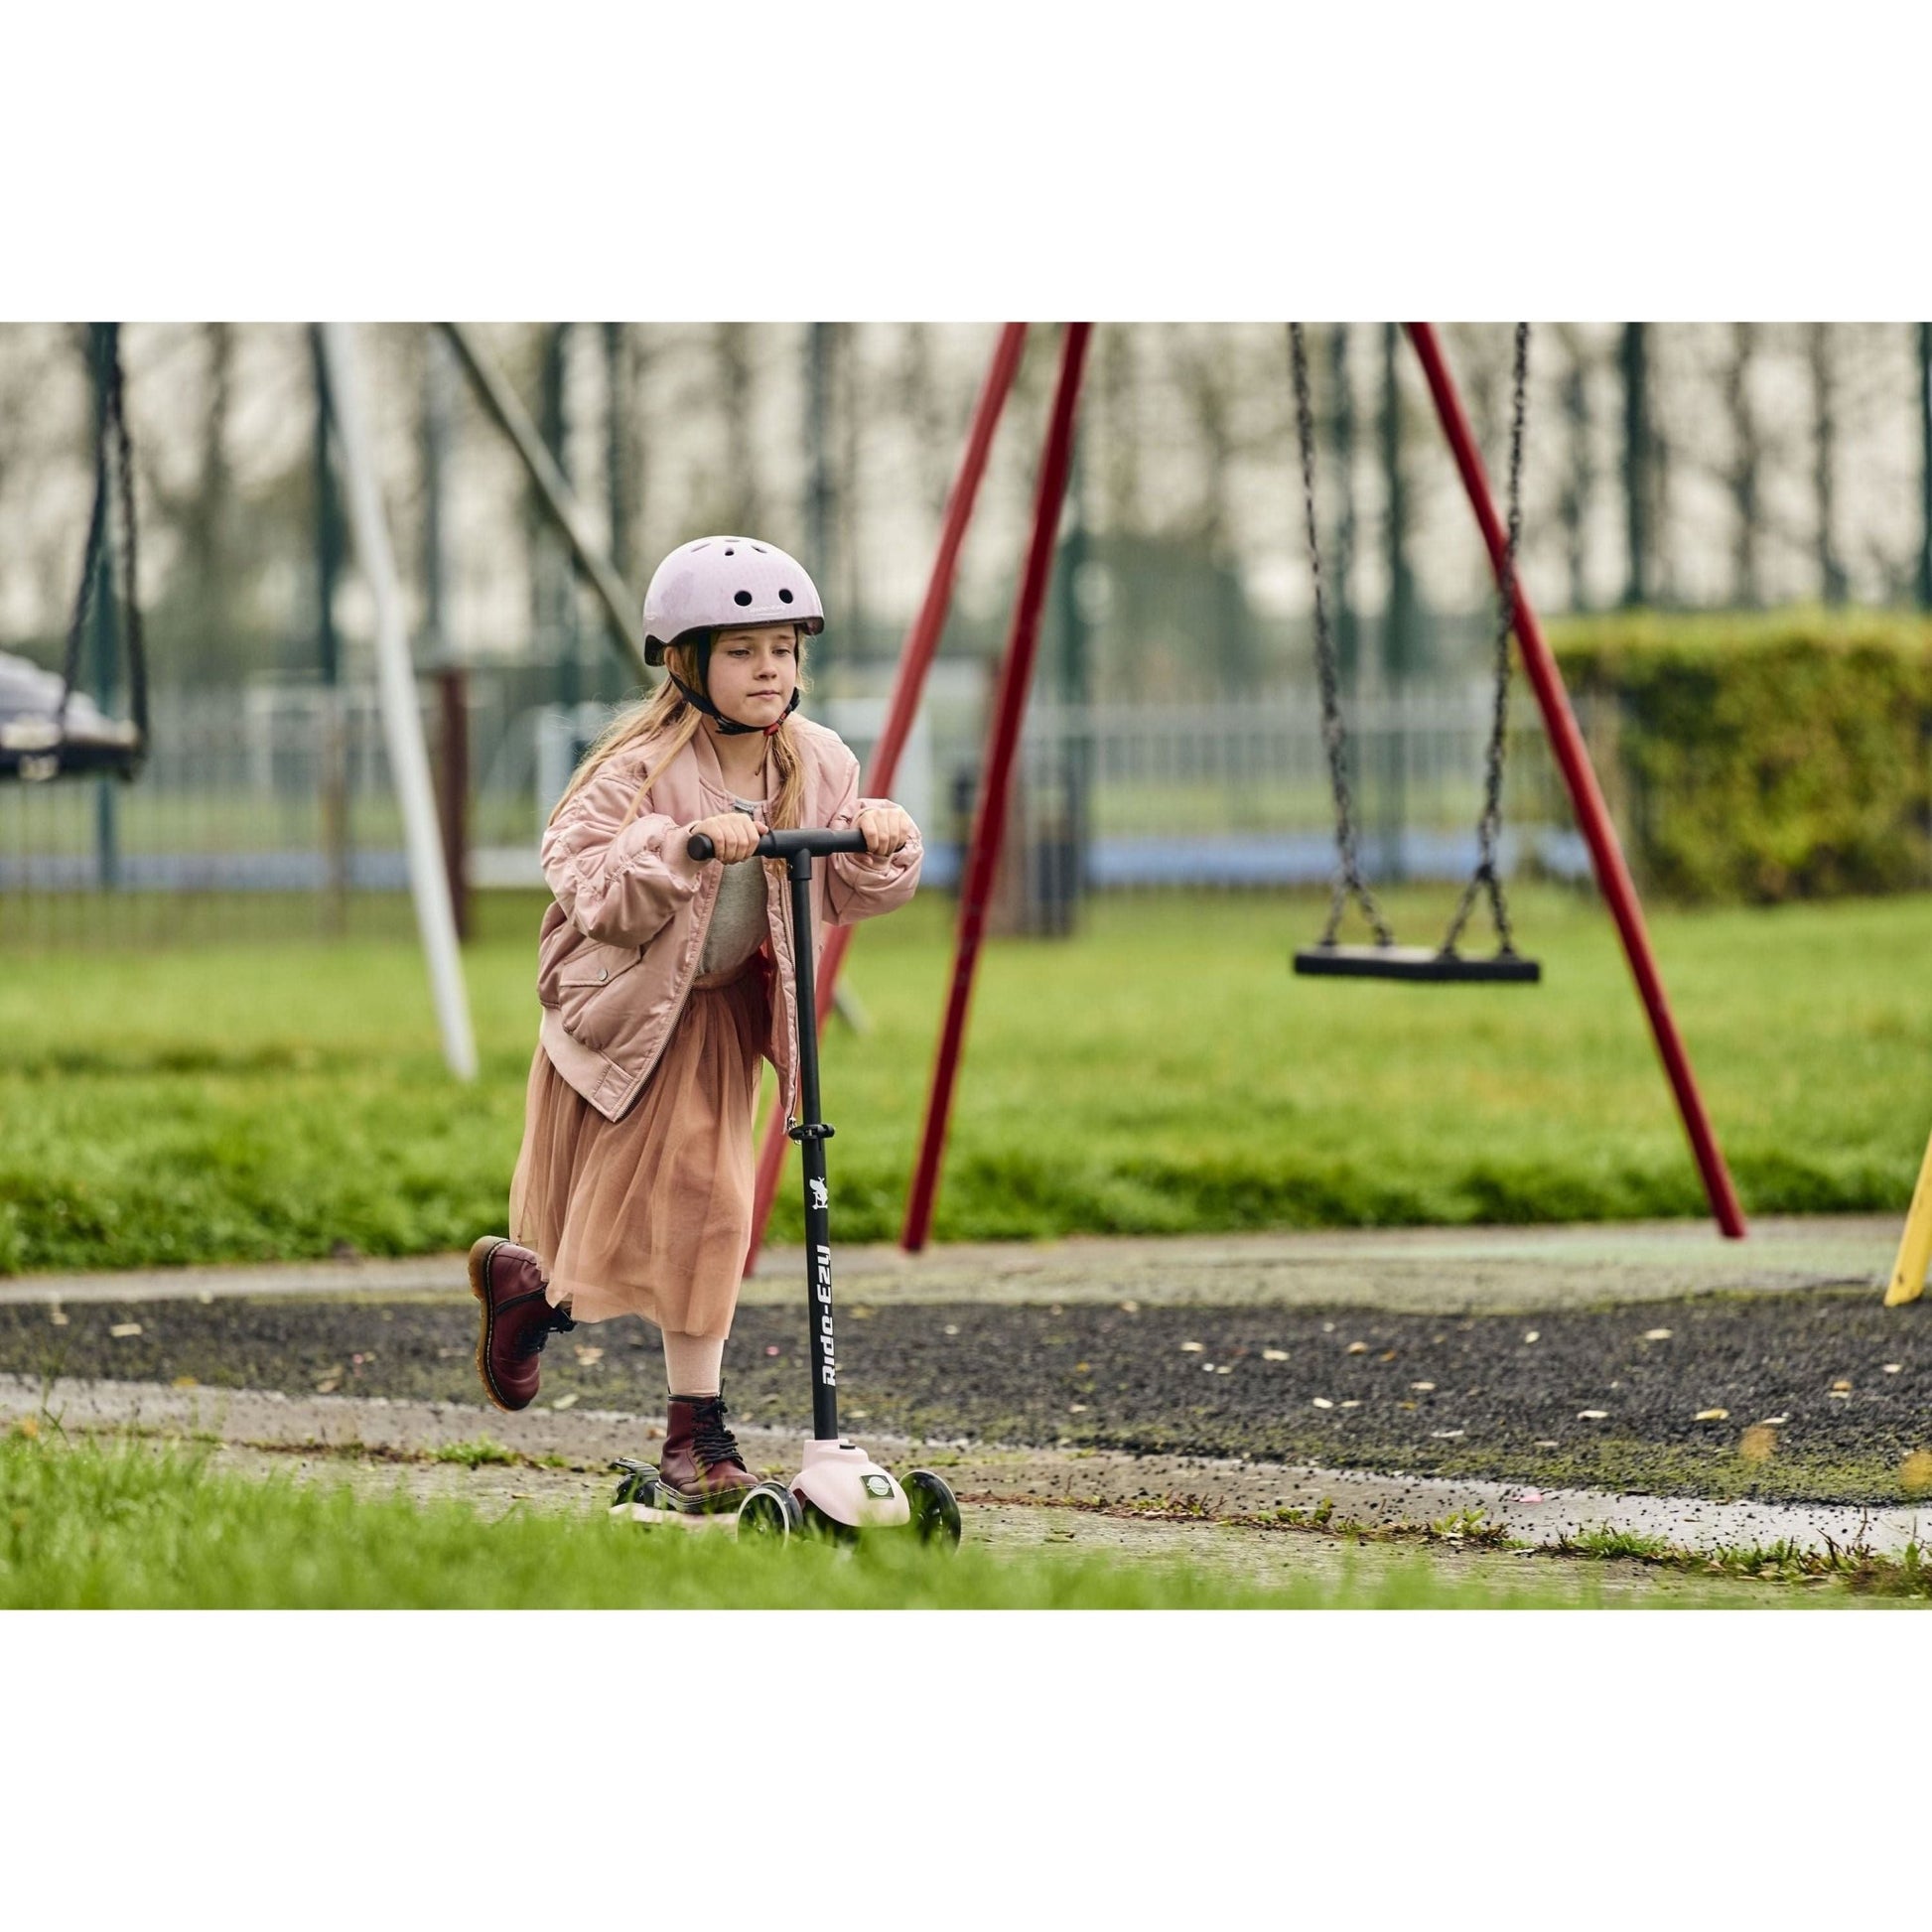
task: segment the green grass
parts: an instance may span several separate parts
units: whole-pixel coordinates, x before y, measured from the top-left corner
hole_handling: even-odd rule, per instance
[[[1449,1576],[1425,1557],[1264,1587],[1178,1567],[1052,1555],[1003,1557],[968,1546],[947,1556],[901,1542],[874,1541],[851,1553],[800,1541],[783,1550],[737,1545],[728,1535],[641,1531],[594,1512],[575,1518],[517,1510],[491,1523],[463,1501],[419,1503],[402,1494],[359,1496],[345,1484],[236,1476],[210,1467],[207,1449],[130,1442],[72,1443],[16,1434],[0,1441],[0,1608],[518,1608],[522,1607],[785,1608],[1413,1608],[1596,1607],[1602,1598],[1587,1573],[1568,1568],[1519,1583]]]
[[[1514,895],[1521,940],[1547,964],[1541,989],[1424,988],[1292,980],[1287,957],[1320,922],[1311,896],[1117,897],[1097,899],[1077,940],[993,942],[984,953],[938,1210],[937,1239],[1362,1224],[1520,1222],[1703,1213],[1703,1195],[1607,916],[1587,898],[1552,887]],[[369,1255],[452,1249],[502,1223],[537,1017],[532,987],[537,900],[514,897],[491,905],[466,960],[483,1076],[468,1090],[443,1073],[420,956],[406,940],[370,937],[333,945],[13,951],[0,981],[0,1272],[325,1255],[340,1241]],[[1927,1131],[1918,1073],[1932,1058],[1932,1012],[1919,989],[1932,938],[1932,899],[1906,898],[1654,915],[1661,967],[1747,1210],[1904,1209]],[[824,1062],[837,1235],[852,1241],[896,1236],[949,969],[950,902],[934,895],[858,935],[848,976],[873,1025],[864,1037],[834,1026]],[[1445,894],[1391,896],[1404,933],[1440,930]],[[788,1186],[773,1231],[797,1240],[801,1221]]]

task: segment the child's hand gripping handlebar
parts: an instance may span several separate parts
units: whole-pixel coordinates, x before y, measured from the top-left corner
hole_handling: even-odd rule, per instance
[[[868,849],[864,834],[857,829],[807,828],[785,828],[766,832],[759,838],[756,850],[757,857],[789,859],[794,853],[816,857],[839,853],[865,853]],[[715,848],[710,836],[694,832],[687,844],[688,857],[699,863],[708,862],[715,856]]]

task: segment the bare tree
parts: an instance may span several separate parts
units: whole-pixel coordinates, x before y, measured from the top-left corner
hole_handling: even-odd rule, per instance
[[[913,460],[921,500],[936,518],[942,510],[952,478],[954,452],[952,445],[958,433],[933,365],[930,325],[913,322],[900,328],[895,378],[898,419],[910,429],[914,445]]]
[[[1649,346],[1645,324],[1625,323],[1619,341],[1619,370],[1622,388],[1622,470],[1625,533],[1625,582],[1622,601],[1626,606],[1641,606],[1651,595],[1650,540],[1651,478],[1653,446],[1648,389]]]
[[[1730,326],[1730,353],[1724,367],[1723,381],[1725,402],[1731,426],[1731,459],[1726,475],[1735,512],[1732,547],[1732,601],[1742,607],[1756,607],[1761,601],[1758,537],[1760,515],[1759,483],[1765,448],[1751,397],[1751,373],[1757,343],[1757,325],[1741,321]]]
[[[760,513],[754,418],[756,372],[748,324],[726,323],[715,326],[714,340],[720,402],[725,424],[727,522],[732,529],[750,532],[759,528]]]
[[[1127,325],[1098,330],[1096,340],[1095,373],[1099,493],[1103,526],[1112,533],[1136,533],[1141,529],[1144,515],[1142,464],[1143,447],[1135,334]]]
[[[1806,349],[1810,380],[1814,461],[1812,482],[1815,510],[1816,552],[1822,600],[1830,606],[1844,603],[1847,593],[1847,581],[1835,539],[1834,520],[1835,462],[1838,427],[1836,412],[1835,373],[1829,325],[1815,322],[1806,328]]]
[[[1589,358],[1581,332],[1570,326],[1558,330],[1564,357],[1561,393],[1565,443],[1565,464],[1558,499],[1558,520],[1564,535],[1572,608],[1578,612],[1589,608],[1587,568],[1587,524],[1594,483],[1588,399]]]

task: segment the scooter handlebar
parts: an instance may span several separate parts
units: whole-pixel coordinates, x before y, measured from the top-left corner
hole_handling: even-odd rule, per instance
[[[864,834],[857,829],[809,828],[785,828],[768,831],[759,838],[756,850],[758,856],[767,858],[787,858],[798,851],[816,857],[839,853],[865,853],[868,849]],[[707,834],[693,833],[687,844],[688,855],[694,862],[707,863],[715,857],[714,843]]]

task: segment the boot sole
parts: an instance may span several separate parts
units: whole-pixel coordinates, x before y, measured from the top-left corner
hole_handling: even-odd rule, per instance
[[[507,1237],[482,1237],[474,1244],[469,1257],[469,1275],[472,1292],[480,1304],[482,1311],[482,1331],[476,1354],[476,1362],[480,1378],[491,1402],[503,1412],[514,1413],[527,1406],[528,1402],[515,1403],[505,1400],[495,1384],[488,1365],[488,1352],[493,1330],[493,1309],[488,1290],[488,1266],[496,1250],[508,1243]]]
[[[735,1513],[750,1490],[750,1486],[702,1499],[687,1498],[667,1485],[659,1475],[654,1487],[659,1506],[678,1514],[691,1516]]]

